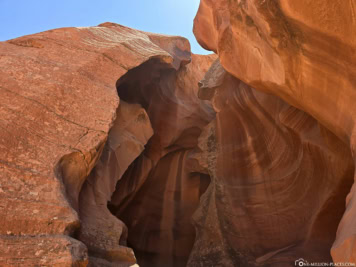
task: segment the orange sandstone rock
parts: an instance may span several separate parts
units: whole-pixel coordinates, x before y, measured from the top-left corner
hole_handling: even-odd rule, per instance
[[[96,27],[56,29],[0,43],[0,99],[0,129],[0,216],[2,220],[0,226],[0,255],[1,266],[17,266],[21,264],[28,266],[86,266],[88,262],[88,247],[90,256],[106,259],[121,253],[126,248],[114,247],[125,243],[125,234],[120,238],[124,225],[107,211],[105,201],[109,199],[116,182],[128,166],[140,152],[152,133],[150,123],[143,110],[137,105],[119,104],[116,87],[117,80],[130,70],[152,59],[173,69],[190,62],[189,42],[185,38],[162,36],[146,33],[110,23]],[[99,159],[101,155],[117,155],[118,168],[115,176],[108,179],[104,177],[102,184],[96,184],[94,174],[87,178],[96,164],[96,171],[106,159]],[[90,217],[95,209],[99,209],[97,215],[103,214],[111,219],[103,224],[117,225],[112,236],[114,245],[108,240],[107,244],[100,244],[101,240],[110,235],[109,230],[97,228],[98,232],[87,235],[86,230],[92,226],[101,227],[94,217]],[[98,246],[103,249],[93,256],[91,249]],[[127,249],[128,261],[135,262],[131,251]],[[90,192],[99,192],[103,195],[95,196],[91,195],[82,200]],[[126,153],[118,148],[121,143],[127,145]],[[92,210],[86,212],[88,201],[92,204]],[[110,133],[114,133],[119,128],[119,134],[111,138]],[[92,236],[98,242],[91,246]],[[81,238],[85,245],[73,238]],[[120,124],[115,126],[115,116]]]
[[[331,262],[330,248],[335,238],[336,229],[344,211],[344,200],[352,183],[354,167],[351,155],[346,145],[309,115],[289,105],[278,97],[255,90],[224,71],[217,61],[201,83],[200,98],[210,99],[216,112],[216,118],[204,130],[199,139],[199,149],[194,157],[199,164],[197,171],[205,171],[211,176],[211,183],[194,217],[197,230],[197,237],[187,266],[293,266],[296,259],[303,258],[311,262]]]
[[[156,69],[154,64],[143,65],[128,72],[118,83],[118,91],[121,98],[130,102],[139,103],[146,108],[154,133],[142,155],[132,164],[117,185],[116,190],[110,203],[111,210],[128,225],[128,242],[135,250],[139,265],[146,266],[185,266],[195,239],[195,233],[191,218],[198,206],[200,197],[209,183],[207,175],[192,172],[190,166],[190,157],[196,145],[202,128],[214,118],[214,113],[210,103],[198,98],[198,84],[216,57],[215,55],[206,56],[192,55],[192,62],[177,71],[160,66]]]
[[[280,97],[290,104],[308,113],[346,144],[354,155],[355,139],[355,127],[356,73],[356,30],[355,1],[303,0],[299,1],[247,0],[230,1],[226,0],[202,0],[195,20],[194,31],[197,39],[203,47],[215,51],[219,56],[222,65],[227,71],[247,84],[259,90],[273,94]],[[331,250],[332,257],[335,262],[356,262],[356,250],[354,246],[356,230],[354,220],[356,213],[355,193],[353,187],[346,201],[346,211],[339,225],[335,241]]]
[[[104,23],[96,27],[58,29],[23,37],[0,43],[0,77],[0,217],[0,266],[132,266],[136,261],[143,266],[294,266],[294,260],[302,257],[311,262],[355,262],[356,252],[354,245],[356,207],[353,182],[354,172],[354,112],[356,65],[355,13],[353,1],[302,0],[298,1],[248,0],[202,0],[195,22],[194,32],[202,46],[219,54],[205,56],[191,55],[189,42],[183,38],[143,32],[111,23]]]

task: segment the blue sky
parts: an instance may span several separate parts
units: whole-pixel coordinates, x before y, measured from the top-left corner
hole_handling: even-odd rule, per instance
[[[83,26],[94,26],[107,21],[113,22],[146,31],[183,36],[189,39],[194,53],[203,54],[209,53],[200,47],[196,41],[192,32],[193,21],[199,5],[199,0],[59,0],[55,1],[47,0],[0,0],[0,41],[2,41],[25,35],[60,27]]]

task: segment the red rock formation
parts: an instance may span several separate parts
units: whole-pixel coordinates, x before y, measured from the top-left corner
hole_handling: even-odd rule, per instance
[[[336,229],[344,210],[344,200],[352,183],[353,171],[353,163],[350,152],[342,142],[310,116],[287,104],[277,97],[257,91],[226,73],[217,61],[203,81],[200,93],[201,98],[210,99],[217,114],[216,119],[207,126],[200,138],[199,145],[201,151],[194,156],[199,163],[199,170],[207,170],[212,180],[211,185],[204,196],[199,209],[195,215],[197,236],[188,266],[294,266],[294,261],[302,257],[311,262],[331,262],[329,251],[335,237]]]
[[[146,109],[154,130],[154,134],[143,154],[138,158],[118,184],[110,205],[114,213],[127,224],[129,230],[128,235],[129,245],[133,247],[137,253],[138,263],[143,266],[185,266],[192,247],[194,243],[195,233],[191,220],[191,216],[198,206],[200,196],[205,191],[210,179],[204,175],[194,173],[188,168],[190,155],[195,147],[202,129],[214,117],[214,113],[209,103],[198,98],[198,83],[203,77],[216,56],[204,56],[192,55],[192,63],[183,67],[178,71],[159,68],[155,70],[153,65],[149,66],[141,66],[128,72],[118,83],[118,91],[121,98],[127,101],[139,103]],[[148,70],[150,70],[150,78],[146,79]]]
[[[97,27],[57,29],[0,43],[0,64],[7,67],[0,70],[1,120],[0,149],[0,214],[3,219],[0,228],[0,261],[2,266],[32,265],[71,266],[85,266],[88,262],[87,246],[100,267],[108,263],[104,260],[122,260],[122,254],[127,253],[127,262],[135,262],[131,250],[118,245],[125,245],[124,225],[107,211],[106,203],[114,189],[115,184],[127,167],[141,151],[152,133],[145,112],[138,105],[122,103],[118,111],[118,119],[114,121],[119,103],[116,90],[116,81],[129,70],[148,61],[153,61],[170,69],[178,68],[190,61],[189,43],[186,39],[145,33],[114,24],[106,23]],[[101,167],[107,160],[113,161],[113,165]],[[96,164],[95,171],[86,179]],[[72,237],[80,238],[85,245]],[[124,152],[120,147],[121,142],[125,147]],[[100,175],[101,183],[96,182]],[[110,233],[108,228],[115,226]],[[103,156],[98,160],[104,149]],[[79,210],[80,221],[77,214]]]
[[[246,0],[231,1],[225,0],[202,0],[195,22],[194,31],[198,40],[203,47],[215,51],[219,56],[222,66],[231,74],[255,88],[281,97],[288,103],[305,111],[311,115],[332,132],[349,147],[354,155],[355,139],[354,135],[355,115],[354,109],[356,81],[356,26],[355,5],[354,1],[330,1],[324,0],[312,1],[304,0],[300,1]],[[336,238],[331,251],[334,262],[356,262],[356,251],[354,244],[356,229],[354,221],[356,210],[354,187],[347,199],[347,209],[339,226]]]
[[[108,139],[102,153],[99,161],[85,182],[80,192],[79,205],[79,216],[82,223],[79,232],[78,239],[85,243],[88,247],[89,253],[92,257],[91,262],[97,262],[101,258],[106,260],[111,263],[122,264],[126,262],[133,264],[136,262],[133,252],[126,247],[127,230],[125,225],[110,213],[106,205],[110,201],[117,182],[122,176],[128,167],[141,153],[144,149],[144,146],[153,134],[149,118],[143,108],[138,105],[130,104],[121,101],[117,113],[117,117],[109,133]]]
[[[187,39],[142,32],[111,23],[105,23],[95,27],[57,29],[0,43],[0,66],[7,66],[0,69],[0,215],[3,219],[0,228],[0,266],[132,266],[137,261],[143,266],[294,266],[294,260],[302,257],[311,262],[356,262],[356,251],[354,247],[356,203],[353,186],[347,198],[354,179],[354,106],[356,83],[356,35],[354,3],[350,1],[303,0],[299,1],[249,0],[202,0],[195,22],[194,32],[202,46],[219,54],[207,56],[192,55]]]

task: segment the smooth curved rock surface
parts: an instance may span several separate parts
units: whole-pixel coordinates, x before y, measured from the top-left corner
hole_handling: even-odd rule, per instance
[[[186,65],[177,71],[152,64],[143,65],[130,71],[123,78],[118,81],[118,91],[121,98],[132,103],[139,103],[145,108],[152,124],[154,134],[148,143],[144,152],[129,168],[117,185],[110,204],[111,211],[128,225],[128,243],[135,250],[139,265],[146,266],[185,266],[195,239],[195,233],[191,218],[198,206],[200,197],[207,187],[210,180],[206,175],[198,173],[191,173],[190,164],[190,156],[197,144],[202,128],[212,120],[215,115],[210,103],[198,98],[198,83],[203,77],[216,57],[215,55],[202,56],[198,55],[192,55],[192,62]]]
[[[115,190],[116,184],[130,165],[141,153],[144,149],[144,146],[153,134],[150,121],[144,109],[137,104],[128,104],[121,100],[114,123],[109,133],[108,139],[101,155],[100,159],[85,182],[80,193],[79,202],[79,214],[81,225],[78,236],[78,239],[85,243],[91,256],[104,259],[115,265],[127,263],[128,267],[136,262],[133,250],[126,247],[127,229],[125,225],[110,213],[107,208],[107,204]]]
[[[224,71],[218,60],[202,82],[199,94],[201,98],[210,99],[216,112],[216,118],[204,130],[199,139],[199,151],[192,157],[198,162],[196,171],[207,171],[212,181],[194,217],[197,230],[197,237],[187,266],[293,266],[296,259],[303,258],[311,262],[331,262],[330,248],[335,238],[336,229],[344,211],[344,201],[353,181],[353,160],[346,145],[309,115],[287,104],[278,97],[255,90]]]
[[[0,218],[0,266],[132,266],[137,262],[142,266],[168,267],[193,266],[294,266],[295,259],[304,258],[310,262],[355,262],[356,206],[354,178],[356,59],[356,19],[353,1],[303,0],[299,1],[247,0],[202,0],[195,22],[194,32],[201,45],[217,54],[205,56],[191,54],[189,42],[183,38],[143,32],[108,22],[95,27],[57,29],[15,39],[0,43],[0,72]]]
[[[257,89],[267,91],[279,96],[288,102],[306,111],[331,130],[344,141],[349,141],[352,135],[354,121],[353,105],[355,82],[356,60],[355,56],[356,42],[356,25],[354,1],[331,1],[323,0],[313,1],[303,0],[296,3],[292,1],[254,0],[249,1],[243,0],[232,1],[224,0],[215,1],[209,0],[202,0],[194,25],[194,33],[202,46],[216,52],[219,56],[222,66],[231,74]],[[342,93],[334,87],[342,87]]]
[[[353,154],[355,145],[355,109],[354,105],[356,98],[356,14],[355,1],[329,1],[325,0],[309,1],[239,0],[235,1],[225,0],[202,0],[195,20],[194,31],[196,38],[202,46],[217,53],[224,68],[233,75],[256,89],[277,95],[290,104],[306,112],[312,116],[332,132],[348,146]],[[335,262],[356,262],[356,250],[354,246],[356,230],[354,219],[356,214],[354,186],[347,199],[347,209],[339,226],[337,236],[331,252]]]

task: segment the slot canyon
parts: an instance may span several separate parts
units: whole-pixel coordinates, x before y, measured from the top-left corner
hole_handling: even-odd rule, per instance
[[[145,32],[110,22],[91,27],[72,27],[55,29],[0,42],[0,266],[189,267],[254,267],[294,267],[300,259],[310,263],[338,263],[342,266],[354,266],[356,262],[355,130],[356,108],[356,12],[354,0],[297,0],[201,0],[194,22],[194,34],[201,47],[213,52],[208,55],[193,54],[188,40],[182,37]]]

